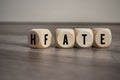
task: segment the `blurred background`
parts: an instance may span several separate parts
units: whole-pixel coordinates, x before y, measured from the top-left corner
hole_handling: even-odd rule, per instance
[[[120,0],[0,0],[0,22],[80,22],[104,23],[120,23]]]

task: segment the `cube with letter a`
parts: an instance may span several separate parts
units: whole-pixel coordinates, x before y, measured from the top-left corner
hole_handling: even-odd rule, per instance
[[[56,47],[61,48],[70,48],[74,47],[75,41],[75,37],[74,30],[73,29],[63,28],[59,28],[57,29],[56,30]]]

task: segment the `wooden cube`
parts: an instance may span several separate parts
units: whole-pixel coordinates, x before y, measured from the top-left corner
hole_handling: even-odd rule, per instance
[[[51,30],[45,29],[32,29],[29,34],[28,37],[28,43],[30,47],[35,48],[46,48],[50,46],[52,42],[52,35],[50,31]]]
[[[93,33],[91,29],[87,28],[75,28],[75,46],[80,48],[80,47],[84,48],[91,47],[93,43]]]
[[[75,41],[75,36],[74,31],[75,30],[71,29],[66,28],[68,29],[64,28],[60,28],[56,29],[56,47],[63,48],[70,48],[74,47]]]
[[[111,30],[108,28],[93,28],[92,31],[93,29],[94,37],[94,41],[93,46],[96,47],[109,47],[111,43],[112,39],[112,37]]]

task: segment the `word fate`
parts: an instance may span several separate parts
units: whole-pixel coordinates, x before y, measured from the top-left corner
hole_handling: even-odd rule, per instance
[[[112,41],[112,37],[111,30],[107,28],[91,28],[93,29],[85,28],[77,28],[73,29],[65,28],[57,28],[55,34],[55,43],[56,47],[61,48],[71,48],[75,46],[75,47],[80,48],[94,47],[98,47],[100,48],[105,47],[109,47]],[[52,34],[50,30],[48,29],[32,29],[29,34],[28,37],[28,43],[31,48],[45,48],[49,47],[52,43]]]

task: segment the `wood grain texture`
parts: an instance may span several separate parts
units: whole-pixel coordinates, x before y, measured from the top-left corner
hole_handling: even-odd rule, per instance
[[[106,24],[108,25],[102,24],[103,25],[91,24],[0,24],[0,80],[120,80],[120,25],[112,25]],[[54,42],[53,44],[54,45],[49,48],[45,49],[31,49],[27,44],[27,35],[29,31],[30,30],[34,28],[47,28],[51,30],[53,35],[55,35],[55,29],[59,27],[60,28],[70,27],[68,28],[88,27],[88,28],[95,27],[106,27],[111,29],[113,37],[112,45],[108,48],[88,48],[84,49],[80,48],[63,49],[55,48]]]

